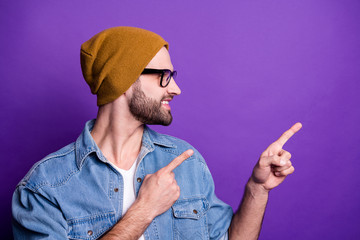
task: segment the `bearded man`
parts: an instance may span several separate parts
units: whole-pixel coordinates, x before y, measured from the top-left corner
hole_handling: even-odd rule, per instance
[[[152,124],[170,125],[172,119],[170,101],[181,92],[175,81],[176,73],[173,67],[168,50],[168,43],[158,35],[146,30],[130,27],[118,27],[105,30],[84,43],[81,48],[81,62],[83,74],[93,93],[97,95],[98,113],[97,118],[86,123],[83,131],[76,141],[49,155],[35,165],[18,185],[14,193],[12,206],[14,239],[205,239],[257,239],[259,234],[269,191],[283,181],[294,169],[290,161],[290,154],[282,148],[286,141],[301,128],[301,124],[296,124],[287,131],[262,154],[246,186],[246,190],[238,211],[234,216],[231,207],[217,198],[214,192],[214,184],[209,170],[203,158],[197,150],[183,140],[158,133],[150,129],[147,125]]]

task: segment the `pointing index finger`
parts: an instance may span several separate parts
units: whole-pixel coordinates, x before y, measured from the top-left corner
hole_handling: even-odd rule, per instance
[[[282,148],[286,142],[297,132],[302,128],[302,124],[299,122],[295,124],[291,127],[291,128],[283,133],[278,140],[275,141],[279,144]]]
[[[166,166],[163,169],[169,172],[173,171],[173,170],[177,167],[183,162],[191,156],[194,152],[192,149],[188,149],[180,155],[174,159]]]

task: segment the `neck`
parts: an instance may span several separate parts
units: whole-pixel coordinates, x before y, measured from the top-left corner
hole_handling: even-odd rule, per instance
[[[95,142],[107,159],[118,167],[126,170],[130,169],[137,157],[141,149],[144,126],[141,122],[137,121],[128,110],[127,104],[120,104],[120,107],[117,101],[106,105],[99,108],[97,118],[91,134]]]

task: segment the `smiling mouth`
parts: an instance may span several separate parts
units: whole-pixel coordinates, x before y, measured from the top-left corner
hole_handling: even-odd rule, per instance
[[[171,109],[170,105],[169,104],[172,99],[168,98],[166,99],[161,101],[161,106],[170,111]]]

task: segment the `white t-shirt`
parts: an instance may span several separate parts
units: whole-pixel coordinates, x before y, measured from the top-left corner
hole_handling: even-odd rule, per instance
[[[138,164],[140,161],[139,156],[144,154],[139,154],[138,158],[134,162],[130,169],[128,170],[121,169],[114,164],[110,162],[109,163],[122,175],[124,184],[123,199],[123,216],[134,202],[135,200],[135,192],[134,181],[136,168]],[[138,239],[141,240],[145,240],[143,235]]]

